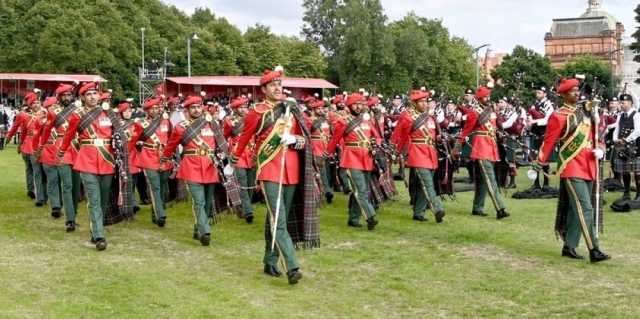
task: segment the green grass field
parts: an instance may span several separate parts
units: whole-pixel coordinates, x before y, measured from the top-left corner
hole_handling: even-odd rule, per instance
[[[486,210],[494,216],[484,218],[470,216],[472,192],[459,194],[455,202],[445,201],[447,215],[443,224],[435,224],[431,215],[429,223],[412,222],[406,189],[398,183],[403,192],[397,201],[385,204],[379,211],[380,226],[374,232],[346,227],[346,196],[339,194],[332,206],[321,208],[321,249],[298,252],[304,277],[297,286],[289,286],[285,278],[276,279],[262,274],[264,206],[257,207],[258,222],[250,226],[234,216],[226,216],[221,223],[214,226],[212,247],[203,247],[191,238],[192,218],[189,204],[183,203],[168,209],[168,226],[162,230],[149,221],[150,207],[144,206],[135,221],[112,226],[107,229],[109,249],[98,253],[89,242],[87,206],[82,204],[78,221],[81,225],[75,233],[64,233],[64,220],[52,220],[48,207],[38,208],[26,196],[22,163],[13,145],[0,154],[0,318],[286,318],[290,317],[319,318],[466,318],[489,317],[627,318],[640,316],[640,217],[638,213],[614,214],[607,208],[602,247],[613,259],[596,265],[559,257],[561,245],[556,239],[553,230],[556,200],[506,200],[512,218],[498,222],[491,207]],[[529,187],[523,169],[520,174],[519,189]],[[620,194],[606,194],[609,203]],[[582,244],[579,252],[587,254]]]

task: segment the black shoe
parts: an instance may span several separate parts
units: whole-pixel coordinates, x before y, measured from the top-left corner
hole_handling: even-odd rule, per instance
[[[423,216],[418,216],[414,215],[413,218],[413,220],[421,222],[426,222],[429,220]]]
[[[352,227],[357,228],[363,227],[361,226],[363,225],[357,222],[355,222],[349,221],[348,223],[348,227]]]
[[[61,217],[61,209],[59,208],[52,208],[51,215],[52,217],[56,219]]]
[[[288,272],[287,271],[287,275],[289,284],[293,285],[298,283],[298,282],[302,277],[302,275],[299,269],[294,269]]]
[[[445,212],[443,211],[439,211],[435,213],[436,222],[439,223],[441,223],[442,222],[445,215]]]
[[[252,215],[247,215],[245,218],[247,224],[253,224],[254,216]]]
[[[194,230],[192,238],[195,240],[199,240],[199,236],[197,230]]]
[[[151,203],[152,202],[148,199],[143,199],[145,200],[141,200],[141,204],[144,205],[150,205]]]
[[[488,215],[487,214],[483,212],[473,211],[472,210],[472,215],[476,216],[480,216],[484,217]]]
[[[509,183],[509,185],[505,188],[510,189],[516,189],[517,187],[514,180],[513,179],[511,183]]]
[[[32,199],[35,199],[35,193],[31,191],[28,191],[27,196]]]
[[[367,229],[370,230],[374,230],[376,226],[377,224],[378,226],[378,221],[374,218],[376,217],[369,217],[371,218],[367,219]]]
[[[41,207],[45,204],[43,202],[39,202],[39,201],[35,203],[35,206],[37,207]]]
[[[76,223],[73,221],[67,221],[65,224],[66,228],[66,232],[71,232],[75,231],[76,227]]]
[[[205,234],[201,236],[200,237],[200,241],[203,247],[204,246],[208,246],[210,245],[210,241],[211,239],[210,234]]]
[[[325,196],[327,203],[331,204],[334,196],[333,193],[327,192],[326,194],[325,192]]]
[[[278,269],[276,266],[273,266],[265,264],[264,267],[264,273],[270,276],[276,277],[280,277],[282,274]]]
[[[499,220],[510,216],[510,214],[504,209],[498,210],[496,218]]]
[[[576,252],[574,248],[570,248],[567,246],[563,246],[562,251],[562,255],[563,257],[567,257],[573,259],[584,259],[584,257],[580,255]]]
[[[93,244],[96,244],[97,240],[96,242],[96,239],[91,236],[90,238],[90,242]]]
[[[102,251],[106,249],[107,247],[107,243],[105,239],[103,238],[99,238],[95,239],[95,246],[98,251]]]
[[[165,217],[161,217],[161,218],[157,220],[156,225],[157,223],[158,227],[163,228],[165,226],[166,222],[166,215]]]
[[[624,192],[622,199],[623,200],[630,200],[630,193],[628,192]]]
[[[134,206],[133,209],[134,214],[136,214],[139,210],[140,212],[140,207],[138,206]]]
[[[610,256],[596,248],[597,249],[594,249],[590,250],[589,255],[591,264],[592,263],[594,263],[607,260],[611,258]]]

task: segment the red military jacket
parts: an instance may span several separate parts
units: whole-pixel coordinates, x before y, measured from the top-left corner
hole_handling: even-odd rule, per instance
[[[75,112],[69,116],[69,125],[64,135],[62,143],[58,152],[66,152],[70,146],[73,139],[77,137],[80,148],[73,164],[73,169],[79,172],[88,173],[98,175],[105,175],[114,174],[115,168],[114,152],[111,144],[113,131],[111,121],[105,110],[101,111],[97,118],[85,129],[81,132],[77,133],[81,118],[89,110],[83,110]]]
[[[178,169],[177,178],[190,182],[204,184],[219,183],[220,179],[219,172],[210,156],[215,156],[216,143],[212,124],[208,122],[203,127],[197,136],[183,146],[182,158]],[[174,153],[187,129],[192,122],[190,119],[177,124],[172,131],[163,155],[164,158],[170,158]]]
[[[241,130],[244,123],[240,124],[239,122],[244,120],[242,117],[235,115],[226,116],[223,122],[223,135],[227,140],[230,147],[231,152],[233,153],[237,147],[241,131],[239,132],[234,132],[234,128],[237,130]],[[255,146],[254,139],[250,139],[249,144],[238,158],[238,162],[234,166],[241,168],[250,169],[254,167],[253,154],[254,148]]]
[[[469,136],[471,140],[471,159],[478,160],[488,160],[494,162],[499,162],[499,155],[495,136],[496,132],[497,124],[496,122],[497,116],[495,112],[491,112],[489,120],[481,125],[478,125],[478,119],[483,110],[482,106],[473,106],[466,109],[466,120],[461,134],[459,138],[458,143],[462,145]]]
[[[399,117],[397,124],[392,134],[391,141],[395,145],[400,153],[408,144],[407,152],[408,156],[406,163],[407,167],[424,168],[435,170],[438,166],[438,154],[435,143],[437,136],[436,120],[433,116],[429,116],[425,123],[415,130],[411,131],[414,121],[421,115],[412,108],[402,112]]]
[[[276,126],[271,124],[271,127],[263,127],[272,119],[274,123],[278,120],[274,116],[274,111],[275,104],[269,101],[265,101],[258,104],[253,108],[249,110],[245,118],[243,130],[239,137],[235,148],[233,154],[236,158],[240,158],[245,150],[251,139],[255,137],[255,142],[254,153],[257,158],[261,146]],[[297,184],[300,179],[300,161],[297,150],[289,147],[285,149],[285,168],[283,176],[283,184],[288,185]],[[283,152],[277,152],[274,157],[260,167],[258,167],[257,179],[261,181],[279,182],[281,162]],[[306,125],[298,122],[292,114],[288,127],[290,126],[289,134],[298,136],[302,134],[301,125]]]
[[[163,118],[153,134],[144,141],[140,140],[144,131],[151,123],[153,119],[149,118],[133,123],[134,131],[132,139],[132,143],[143,142],[142,147],[135,157],[135,165],[140,168],[145,169],[166,171],[171,168],[169,162],[161,164],[160,159],[171,134],[171,124],[169,120]]]
[[[16,133],[19,129],[21,134],[20,139],[20,145],[19,149],[21,154],[32,155],[35,151],[34,146],[33,139],[35,135],[35,128],[37,120],[37,116],[36,113],[24,111],[18,114],[15,119],[9,131],[6,136],[6,140],[9,141]]]
[[[48,109],[47,115],[47,123],[40,138],[39,144],[42,148],[42,162],[48,165],[57,165],[56,160],[57,153],[61,146],[65,134],[68,128],[71,115],[60,125],[56,127],[55,122],[58,115],[60,113],[64,110],[63,106],[57,104]],[[79,145],[75,139],[72,140],[72,147],[68,148],[63,157],[62,162],[66,164],[73,165],[79,149]],[[81,112],[73,104],[66,107],[77,109],[73,112]]]
[[[327,119],[323,118],[310,118],[308,125],[311,135],[311,141],[313,153],[314,156],[326,156],[328,143],[331,137],[331,128]]]
[[[337,121],[333,136],[327,148],[327,152],[332,155],[335,151],[336,147],[339,143],[344,142],[340,162],[340,167],[345,168],[372,171],[374,168],[374,161],[370,151],[370,142],[377,143],[380,137],[371,120],[362,120],[358,126],[350,132],[345,134],[347,128],[350,122],[356,118],[352,114],[348,116],[341,118]]]
[[[553,112],[549,119],[545,133],[544,140],[539,152],[538,161],[543,164],[547,162],[552,153],[557,142],[563,139],[568,135],[567,126],[569,117],[575,113],[576,107],[573,105],[564,104],[562,107]],[[594,135],[594,131],[592,127],[588,136],[589,140],[589,145],[581,149],[577,155],[572,159],[570,159],[563,170],[559,172],[561,178],[577,178],[587,180],[594,180],[596,177],[596,159],[593,153]],[[599,144],[601,149],[605,148],[602,139]],[[584,121],[589,121],[593,127],[591,119],[585,118]]]

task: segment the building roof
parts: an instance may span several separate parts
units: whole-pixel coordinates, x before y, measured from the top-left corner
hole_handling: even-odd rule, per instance
[[[45,74],[23,73],[0,73],[0,80],[21,80],[42,81],[65,82],[72,82],[76,81],[81,82],[87,82],[91,81],[102,82],[106,82],[105,79],[98,75],[69,74]]]
[[[166,80],[174,83],[186,85],[200,85],[223,86],[259,86],[260,76],[193,76],[191,77],[167,77]],[[283,77],[283,86],[291,88],[306,88],[329,89],[337,89],[337,86],[323,79],[309,78]]]
[[[615,23],[613,29],[610,26],[608,18],[603,16],[592,17],[561,19],[554,19],[551,29],[551,36],[556,38],[595,37],[600,37],[608,35],[608,32],[615,32]]]

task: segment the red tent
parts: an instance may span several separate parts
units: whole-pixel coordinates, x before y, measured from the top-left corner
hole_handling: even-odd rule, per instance
[[[43,74],[21,73],[0,73],[0,96],[2,99],[19,100],[26,92],[37,88],[42,90],[44,96],[51,96],[57,86],[61,83],[86,82],[90,81],[105,82],[107,81],[99,75],[65,74]]]

